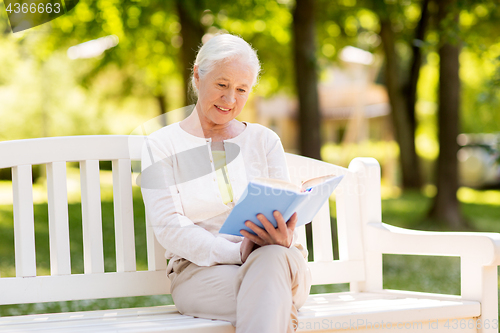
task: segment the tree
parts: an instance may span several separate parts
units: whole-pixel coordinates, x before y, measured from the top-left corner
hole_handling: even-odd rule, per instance
[[[429,8],[430,0],[422,0],[420,19],[415,30],[415,37],[412,43],[412,57],[410,71],[410,75],[408,80],[406,89],[407,93],[407,105],[410,124],[414,136],[415,136],[416,124],[415,105],[417,101],[417,86],[420,75],[420,71],[424,56],[422,49],[424,44],[425,36],[430,18],[430,13]],[[420,185],[422,184],[415,183],[415,185]]]
[[[461,132],[466,133],[491,133],[500,131],[500,89],[500,54],[495,50],[498,46],[498,36],[500,32],[500,7],[497,2],[489,0],[461,0],[459,4],[462,17],[459,34],[462,40],[463,48],[461,59],[461,77],[462,81],[461,92]]]
[[[320,151],[321,147],[320,128],[320,122],[321,118],[319,108],[317,85],[318,84],[317,73],[314,12],[315,8],[315,0],[297,0],[293,13],[293,25],[295,68],[296,78],[296,86],[299,104],[298,120],[300,125],[299,136],[299,145],[301,154],[312,158],[321,159]]]
[[[421,7],[421,16],[415,36],[413,39],[412,60],[406,65],[410,68],[402,68],[401,59],[396,50],[396,44],[397,38],[394,29],[391,17],[394,12],[384,1],[380,0],[375,5],[376,11],[380,19],[380,34],[383,46],[385,58],[385,81],[390,99],[391,109],[391,116],[396,138],[400,148],[400,152],[399,156],[402,174],[402,187],[405,189],[413,188],[418,190],[422,185],[419,159],[416,152],[415,141],[415,135],[416,125],[415,114],[416,92],[421,63],[421,56],[420,49],[415,42],[423,40],[427,23],[427,12],[428,0],[423,0]],[[410,72],[409,77],[402,74],[406,72]]]
[[[322,1],[320,17],[329,24],[324,30],[329,32],[330,36],[320,34],[325,43],[334,43],[338,46],[353,45],[375,53],[381,50],[386,58],[381,80],[387,87],[391,109],[391,118],[396,140],[400,148],[399,156],[402,176],[402,187],[406,189],[414,188],[419,189],[422,183],[419,158],[416,152],[415,139],[415,132],[417,125],[415,114],[415,106],[417,85],[421,63],[421,50],[428,22],[428,0],[402,2],[378,0],[358,0],[355,7],[345,2],[343,6],[337,3]],[[408,45],[411,51],[410,55],[402,55],[397,48],[398,44]],[[410,8],[414,14],[420,6],[420,16],[414,15],[410,18],[405,14]],[[340,26],[340,33],[335,34],[336,26]],[[381,43],[375,43],[377,34],[380,38]]]
[[[182,46],[182,55],[181,59],[183,80],[184,82],[184,104],[190,104],[191,102],[189,94],[190,88],[191,69],[196,59],[196,54],[201,43],[205,30],[200,20],[201,19],[201,15],[206,8],[204,1],[197,1],[191,2],[180,0],[175,0],[180,26],[181,24]]]
[[[458,186],[458,167],[457,154],[459,147],[457,143],[457,138],[459,130],[460,88],[459,67],[460,43],[457,36],[458,24],[457,7],[454,0],[442,0],[438,2],[439,8],[439,26],[441,30],[439,50],[439,104],[438,113],[439,143],[440,151],[437,163],[436,181],[437,191],[432,208],[429,213],[430,217],[443,221],[452,229],[464,229],[465,221],[461,214],[457,196]]]
[[[50,23],[52,28],[45,38],[40,38],[35,49],[50,56],[53,52],[108,35],[116,35],[120,41],[117,46],[104,52],[102,56],[91,59],[77,59],[83,69],[79,74],[83,86],[90,87],[95,79],[101,74],[105,75],[106,71],[117,69],[121,76],[120,85],[120,91],[115,94],[123,100],[123,96],[129,96],[132,92],[150,97],[157,101],[159,113],[165,113],[168,108],[169,102],[166,97],[167,90],[166,85],[178,79],[178,55],[182,40],[179,35],[178,23],[173,2],[153,0],[149,2],[139,2],[126,0],[115,3],[103,0],[81,0],[74,10]]]
[[[396,43],[391,24],[389,19],[382,19],[380,33],[383,43],[385,58],[385,81],[389,96],[391,108],[391,117],[394,131],[400,150],[399,156],[402,174],[402,186],[404,189],[420,187],[420,178],[418,158],[416,154],[415,143],[414,128],[411,123],[404,87],[401,77],[400,66],[400,60],[395,48]]]

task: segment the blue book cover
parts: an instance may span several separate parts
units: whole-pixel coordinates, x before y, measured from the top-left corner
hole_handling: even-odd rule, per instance
[[[237,203],[220,229],[219,233],[241,236],[240,230],[243,229],[255,234],[252,230],[244,225],[248,219],[263,229],[263,226],[256,216],[261,213],[277,228],[277,222],[272,213],[277,210],[282,214],[285,221],[288,221],[295,211],[297,214],[297,222],[296,227],[309,223],[328,199],[344,176],[329,175],[312,179],[304,182],[301,188],[285,181],[273,179],[257,178],[250,182],[240,199]]]

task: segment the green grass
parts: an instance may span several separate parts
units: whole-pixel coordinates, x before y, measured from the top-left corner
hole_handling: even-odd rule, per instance
[[[460,294],[459,259],[447,257],[430,257],[391,255],[384,255],[384,288],[453,294]],[[0,306],[0,316],[103,309],[125,307],[137,307],[173,304],[170,295],[59,302]],[[398,198],[383,200],[383,222],[402,227],[423,230],[440,229],[424,217],[432,200],[418,192],[406,192]],[[0,209],[0,271],[2,277],[15,276],[15,269],[13,252],[14,241],[11,205],[2,205]],[[463,212],[474,229],[478,231],[500,232],[500,205],[469,202],[462,204]],[[36,204],[34,208],[37,257],[37,275],[49,275],[49,245],[47,215],[47,204]],[[83,252],[81,222],[81,204],[69,204],[72,273],[83,273]],[[105,271],[110,272],[115,270],[116,264],[115,259],[113,215],[113,204],[108,200],[103,200],[102,207]],[[134,209],[136,240],[137,266],[139,270],[147,270],[147,264],[144,210],[139,191],[134,190]],[[344,291],[348,290],[348,284],[324,285],[313,286],[311,292],[316,293]],[[335,217],[331,219],[335,224]]]
[[[460,295],[460,259],[455,257],[418,256],[398,255],[383,255],[383,266],[384,288],[388,289],[405,290]],[[443,225],[437,225],[425,216],[431,204],[432,199],[419,192],[405,192],[399,197],[392,199],[386,199],[382,201],[382,212],[383,222],[400,227],[419,230],[447,230]],[[496,204],[485,204],[483,200],[478,199],[479,203],[466,202],[460,206],[473,231],[500,232],[500,201]],[[311,292],[320,293],[346,291],[350,288],[347,283],[337,285],[325,285],[313,286]],[[477,191],[478,198],[486,192]],[[500,191],[488,191],[492,193],[498,195]]]
[[[460,260],[456,257],[438,257],[391,255],[384,255],[384,288],[393,289],[403,289],[417,291],[442,293],[460,295]],[[443,225],[437,225],[426,217],[426,213],[430,206],[432,199],[417,192],[409,192],[398,198],[383,201],[383,219],[385,223],[410,229],[427,230],[447,230]],[[485,204],[479,198],[478,203],[466,202],[461,204],[462,212],[469,224],[470,230],[482,232],[500,232],[500,202],[493,204]],[[469,190],[475,192],[479,195],[489,192]],[[488,191],[498,195],[500,191]]]

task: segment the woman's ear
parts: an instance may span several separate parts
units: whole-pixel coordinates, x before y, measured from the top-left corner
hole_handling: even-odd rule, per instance
[[[193,75],[196,88],[199,89],[199,81],[200,77],[199,79],[198,65],[194,65],[193,70]]]

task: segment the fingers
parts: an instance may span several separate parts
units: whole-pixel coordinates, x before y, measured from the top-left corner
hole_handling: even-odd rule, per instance
[[[267,232],[271,238],[276,239],[277,235],[277,233],[276,229],[272,223],[262,214],[258,214],[257,217],[264,227]]]
[[[277,222],[277,228],[280,234],[286,235],[287,231],[287,228],[286,223],[283,217],[279,211],[275,210],[273,213],[273,215]]]
[[[296,212],[290,217],[289,221],[286,224],[287,228],[292,230],[293,232],[295,228],[298,220],[297,212]]]
[[[279,211],[274,211],[273,215],[277,221],[277,227],[273,227],[275,226],[262,214],[258,214],[257,217],[267,231],[267,235],[269,239],[269,244],[274,244],[281,245],[285,246],[288,242],[288,232],[287,228],[286,223]],[[261,238],[265,238],[262,235]]]
[[[290,244],[290,235],[293,234],[297,221],[297,213],[294,213],[287,222],[279,211],[274,211],[273,215],[277,222],[277,227],[275,228],[273,224],[262,214],[257,215],[258,220],[262,223],[263,229],[249,220],[245,222],[245,225],[253,231],[256,235],[253,234],[244,229],[240,230],[241,234],[260,246],[275,244],[286,246]]]
[[[255,235],[247,231],[248,230],[241,229],[240,232],[243,236],[247,238],[256,244],[260,246],[263,246],[267,244],[266,240],[260,237],[259,238],[259,234],[266,233],[262,229],[250,221],[248,221],[244,224],[248,227],[258,235]]]
[[[247,220],[244,224],[258,235],[257,236],[250,233],[243,229],[240,231],[244,236],[251,235],[247,237],[255,243],[261,246],[271,244],[276,244],[279,239],[279,234],[274,227],[272,223],[268,221],[266,217],[262,214],[258,214],[257,217],[262,224],[264,228],[263,229],[251,221]]]

